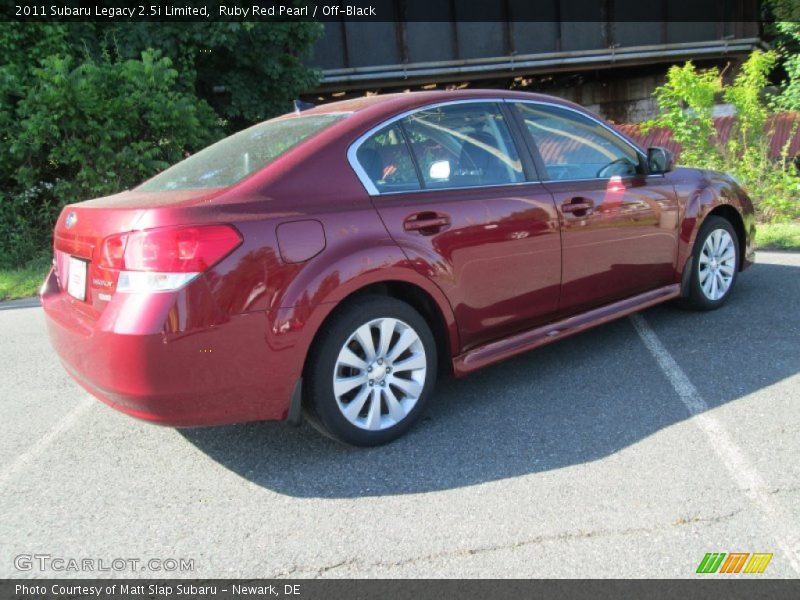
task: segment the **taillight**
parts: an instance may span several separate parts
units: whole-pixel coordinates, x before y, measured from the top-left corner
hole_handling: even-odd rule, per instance
[[[122,234],[109,237],[105,239],[103,243],[100,264],[101,267],[119,270],[124,269],[124,253],[127,234]]]
[[[187,227],[170,227],[130,232],[111,236],[104,240],[100,258],[100,267],[120,271],[116,291],[162,291],[175,289],[187,283],[216,264],[237,247],[242,241],[240,235],[231,225],[202,225]]]

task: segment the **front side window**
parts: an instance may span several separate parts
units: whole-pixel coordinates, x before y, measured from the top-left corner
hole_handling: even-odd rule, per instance
[[[171,167],[139,186],[136,190],[148,192],[228,187],[261,169],[293,147],[349,115],[345,113],[312,115],[275,119],[258,124],[221,140]]]
[[[403,119],[403,124],[426,189],[509,184],[525,181],[521,162],[507,125],[498,106],[490,102],[474,103],[470,102],[423,109]]]
[[[574,111],[546,105],[516,103],[515,107],[521,115],[528,131],[533,139],[543,160],[548,178],[552,180],[603,179],[615,176],[632,176],[640,173],[640,159],[637,151],[599,123]]]
[[[420,190],[420,183],[402,131],[399,125],[395,124],[386,127],[373,134],[359,146],[356,156],[358,162],[379,193],[411,191]]]

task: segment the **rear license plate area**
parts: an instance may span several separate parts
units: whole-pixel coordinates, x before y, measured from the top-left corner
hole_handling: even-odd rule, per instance
[[[84,260],[71,256],[68,257],[67,277],[67,293],[71,296],[81,301],[85,301],[86,297],[88,262]]]

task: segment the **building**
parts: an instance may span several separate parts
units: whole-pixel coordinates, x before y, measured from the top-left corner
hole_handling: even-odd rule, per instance
[[[383,0],[391,5],[396,22],[372,22],[334,21],[325,23],[325,34],[315,48],[312,64],[322,70],[322,82],[305,98],[316,103],[357,95],[420,89],[474,87],[511,88],[548,93],[571,99],[617,122],[636,122],[653,116],[656,108],[651,91],[663,82],[669,65],[691,60],[701,66],[718,65],[729,77],[750,51],[762,45],[760,25],[752,15],[758,8],[758,0],[719,0],[714,6],[715,21],[678,21],[673,0],[656,0],[644,4],[639,0],[598,0],[596,21],[577,21],[585,17],[567,12],[576,6],[567,0],[546,0],[534,3],[523,0],[495,0],[491,3],[460,4],[450,1],[434,15],[438,21],[421,21],[422,16],[430,16],[416,0]],[[631,20],[640,17],[643,9],[661,17],[660,21]],[[520,20],[531,6],[536,6],[535,21]],[[496,17],[498,9],[506,20],[478,20],[487,16]],[[492,6],[492,14],[485,14],[487,4]]]

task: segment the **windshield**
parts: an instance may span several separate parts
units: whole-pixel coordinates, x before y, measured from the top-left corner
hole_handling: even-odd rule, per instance
[[[303,116],[266,121],[227,137],[178,163],[139,186],[137,190],[147,192],[228,187],[261,169],[296,145],[345,117],[348,113]]]

